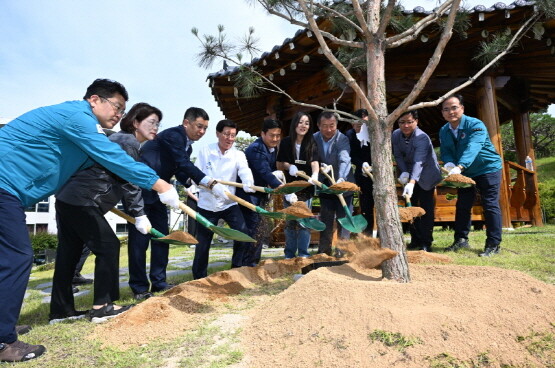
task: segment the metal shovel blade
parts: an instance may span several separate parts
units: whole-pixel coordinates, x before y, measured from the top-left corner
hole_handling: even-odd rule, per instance
[[[306,228],[312,229],[317,231],[321,231],[325,230],[326,226],[323,222],[315,218],[303,218],[295,220],[297,221],[297,222]]]
[[[190,242],[185,242],[174,239],[169,238],[165,235],[157,230],[153,228],[150,229],[150,234],[153,236],[154,240],[165,243],[175,245],[187,245],[198,244],[197,240]]]
[[[237,230],[217,226],[212,223],[207,219],[201,215],[196,212],[195,220],[212,231],[216,234],[228,239],[245,242],[255,242],[257,241],[248,235],[241,232]]]
[[[368,225],[367,220],[361,215],[357,215],[353,216],[350,212],[349,208],[347,206],[343,206],[344,210],[346,214],[346,216],[342,218],[337,219],[343,228],[344,228],[351,232],[356,233],[361,233]]]

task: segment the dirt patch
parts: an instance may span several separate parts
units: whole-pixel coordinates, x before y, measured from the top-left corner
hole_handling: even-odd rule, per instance
[[[186,232],[180,231],[176,231],[172,232],[168,235],[161,238],[159,239],[165,239],[174,240],[187,244],[198,244],[198,240],[193,236],[190,234]]]
[[[425,214],[425,210],[423,208],[419,207],[400,207],[399,210],[400,220],[403,222],[408,222],[412,223],[415,218],[421,216]]]
[[[379,257],[387,257],[390,249],[381,249],[375,239],[363,237],[355,242],[336,244],[348,253],[349,263],[334,267],[322,267],[310,272],[282,293],[259,299],[256,307],[238,312],[242,317],[225,316],[216,320],[221,324],[241,324],[241,349],[245,355],[241,367],[429,367],[433,358],[443,354],[468,362],[485,353],[491,363],[486,366],[547,367],[529,352],[517,338],[534,332],[555,331],[552,324],[555,320],[555,286],[546,284],[520,272],[489,267],[473,267],[449,265],[450,258],[446,255],[416,251],[407,253],[412,281],[404,284],[381,279],[381,270],[368,267],[378,263]],[[308,259],[268,260],[253,269],[245,267],[216,273],[206,278],[181,284],[159,297],[153,297],[104,325],[97,326],[93,334],[107,346],[123,349],[152,342],[156,339],[173,339],[188,330],[196,328],[209,317],[228,313],[223,304],[238,302],[233,296],[246,289],[252,289],[288,274],[299,273],[301,268],[313,262],[337,260],[326,255],[317,255]],[[399,333],[406,337],[419,339],[419,343],[402,351],[371,340],[368,335],[377,330]],[[364,253],[377,255],[373,262],[366,260],[356,261]]]
[[[277,211],[279,212],[294,216],[300,218],[307,218],[315,216],[307,206],[305,202],[301,201],[296,201],[298,202],[294,202],[291,206]]]
[[[347,191],[360,191],[360,187],[355,184],[351,182],[344,181],[344,182],[334,184],[329,187],[330,189],[344,192]]]
[[[461,174],[452,174],[445,177],[444,181],[448,182],[457,183],[470,184],[474,185],[476,184],[474,180]]]

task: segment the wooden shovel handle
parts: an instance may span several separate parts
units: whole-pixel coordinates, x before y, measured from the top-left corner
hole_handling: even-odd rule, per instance
[[[338,193],[340,194],[336,194],[340,202],[343,207],[347,207],[347,205],[342,193]],[[322,170],[321,171],[325,177],[326,176],[329,179],[332,184],[336,184],[335,179],[327,173]],[[333,172],[332,170],[332,174],[333,176]]]
[[[245,184],[235,182],[219,180],[218,181],[217,179],[218,183],[225,185],[233,186],[239,188],[243,188],[243,185]],[[249,187],[259,192],[265,193],[266,192],[265,188],[258,186],[251,186]]]
[[[179,206],[181,210],[187,214],[189,216],[194,219],[196,219],[198,213],[191,208],[184,204],[185,203],[180,202]]]
[[[367,175],[371,180],[375,180],[373,178],[373,174],[371,173],[369,169],[363,166],[362,169]]]
[[[230,192],[227,191],[225,192],[229,199],[230,199],[252,210],[252,211],[256,211],[256,205],[253,204],[237,196],[230,193]]]
[[[319,187],[322,187],[322,183],[317,180],[311,179],[311,177],[307,175],[304,171],[298,171],[296,175],[308,181],[309,180],[310,180]]]
[[[116,208],[111,208],[110,211],[115,214],[129,222],[133,224],[136,222],[134,217],[130,216],[122,211]]]

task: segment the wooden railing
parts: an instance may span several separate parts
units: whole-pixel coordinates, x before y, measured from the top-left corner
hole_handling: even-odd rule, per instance
[[[537,186],[537,179],[535,171],[530,170],[514,162],[504,161],[504,172],[506,176],[506,182],[509,183],[509,199],[511,218],[511,222],[528,222],[540,227],[543,223],[541,216],[539,193]]]

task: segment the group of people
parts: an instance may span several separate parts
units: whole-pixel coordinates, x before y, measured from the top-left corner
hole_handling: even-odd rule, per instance
[[[173,287],[166,279],[169,245],[152,239],[149,232],[152,227],[168,235],[168,206],[178,209],[181,204],[177,191],[170,182],[173,178],[182,183],[193,182],[198,188],[198,213],[213,223],[223,219],[231,228],[250,235],[257,243],[234,242],[232,267],[255,266],[259,263],[263,246],[269,235],[261,215],[232,201],[228,195],[234,194],[257,206],[265,207],[270,199],[268,194],[255,191],[254,186],[277,188],[297,178],[300,170],[310,176],[310,183],[332,184],[320,172],[321,165],[331,170],[337,182],[354,181],[361,187],[361,209],[368,222],[367,234],[373,234],[373,208],[372,181],[368,174],[371,169],[370,139],[361,132],[368,115],[364,109],[353,113],[360,118],[346,134],[339,132],[336,114],[326,111],[319,113],[315,127],[309,113],[299,112],[292,119],[288,137],[282,138],[282,123],[274,119],[264,119],[259,137],[243,152],[233,147],[239,129],[232,120],[222,120],[216,124],[217,142],[203,147],[198,153],[196,163],[191,160],[192,144],[205,136],[210,118],[204,109],[193,107],[186,110],[182,124],[159,132],[162,111],[146,103],[137,103],[125,114],[128,92],[119,82],[98,78],[88,87],[83,99],[35,109],[15,119],[0,130],[0,213],[3,219],[0,228],[0,361],[23,361],[36,358],[46,351],[45,346],[26,344],[17,337],[29,329],[17,324],[33,258],[23,209],[55,193],[59,244],[56,258],[49,317],[52,322],[85,317],[98,322],[114,317],[131,307],[114,304],[119,298],[119,240],[103,216],[121,200],[125,211],[134,218],[134,226],[129,228],[129,285],[137,301]],[[455,238],[451,250],[467,247],[471,208],[476,190],[480,191],[486,216],[487,237],[484,255],[498,253],[501,237],[498,197],[501,165],[483,122],[464,115],[463,97],[453,96],[444,101],[441,112],[448,123],[440,131],[442,157],[450,173],[463,173],[476,181],[476,187],[459,189]],[[438,163],[429,137],[418,128],[418,114],[412,111],[399,117],[399,129],[393,132],[393,148],[405,194],[412,196],[414,203],[426,208],[426,214],[411,226],[412,245],[431,251],[434,212],[433,189],[441,179]],[[72,281],[85,248],[95,255],[93,307],[88,311],[76,311],[72,291]],[[331,255],[334,224],[341,239],[351,235],[336,220],[347,214],[336,196],[320,193],[320,219],[327,226],[320,236],[318,252]],[[285,258],[309,257],[310,230],[291,219],[285,226]],[[208,258],[214,232],[199,225],[192,269],[195,280],[207,276]],[[285,196],[285,207],[302,200],[310,209],[315,187],[309,187],[297,193]],[[151,256],[150,273],[146,273],[146,252],[150,246]],[[352,210],[353,193],[344,194],[348,210]],[[241,188],[224,185],[218,181],[241,182]],[[118,133],[109,131],[121,120]]]

